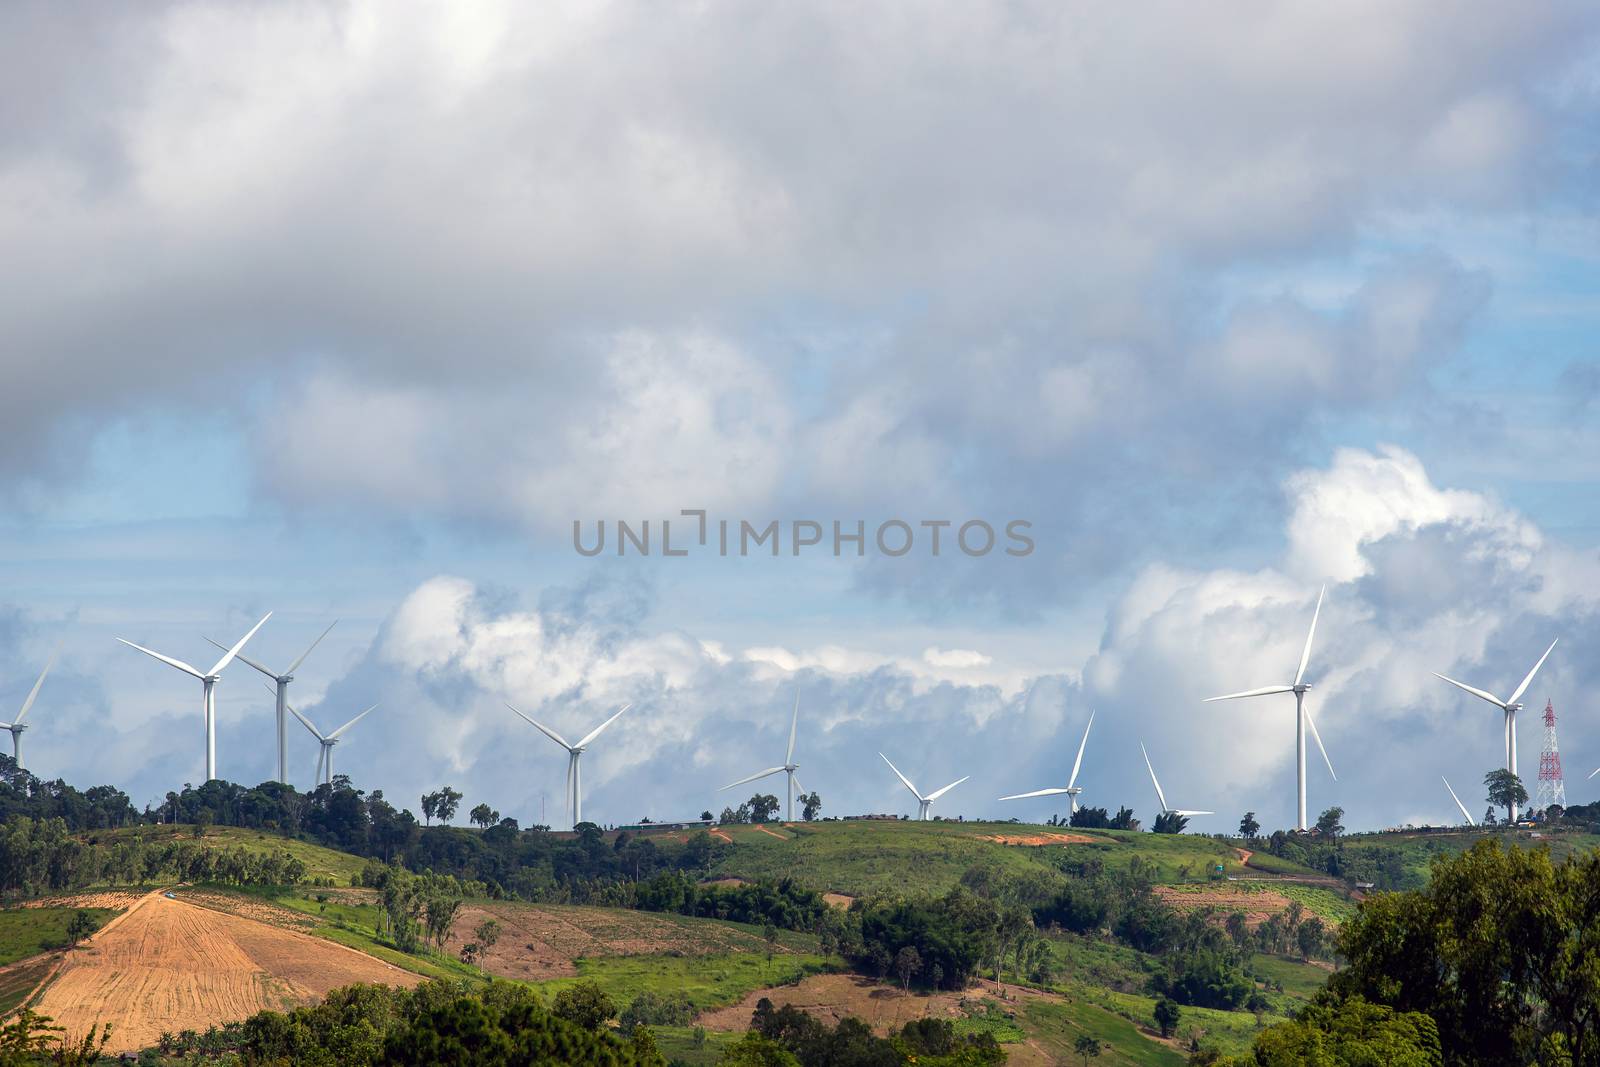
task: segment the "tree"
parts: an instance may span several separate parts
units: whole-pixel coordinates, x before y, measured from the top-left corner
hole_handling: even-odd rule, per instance
[[[1507,813],[1506,818],[1507,823],[1513,822],[1512,809],[1527,803],[1528,795],[1518,776],[1512,772],[1503,768],[1494,770],[1485,775],[1484,782],[1488,792],[1487,798],[1491,805],[1505,808]]]
[[[1379,894],[1366,900],[1357,914],[1341,928],[1340,949],[1348,964],[1329,979],[1328,994],[1346,1000],[1360,999],[1400,1014],[1419,1012],[1430,1018],[1445,1062],[1473,1067],[1514,1063],[1600,1063],[1600,1032],[1593,1026],[1593,1006],[1600,1002],[1600,973],[1594,966],[1597,931],[1593,916],[1594,887],[1600,884],[1600,852],[1579,853],[1556,865],[1547,851],[1503,847],[1497,839],[1487,839],[1461,855],[1436,857],[1426,889]]]
[[[802,811],[802,816],[805,821],[814,821],[820,812],[822,803],[819,792],[814,791],[810,793],[802,795],[801,799],[803,804]]]
[[[591,1031],[597,1031],[618,1012],[614,1002],[594,981],[584,981],[562,989],[555,997],[551,1010],[557,1016]]]
[[[1087,1034],[1083,1034],[1078,1036],[1074,1043],[1074,1051],[1082,1057],[1086,1067],[1090,1059],[1100,1057],[1102,1050],[1101,1042],[1096,1038]]]
[[[779,799],[774,795],[758,793],[750,798],[748,802],[749,812],[749,821],[753,823],[765,823],[774,819],[780,807]]]
[[[1109,821],[1109,828],[1133,831],[1139,830],[1139,820],[1135,818],[1133,809],[1124,806],[1119,808],[1118,814]]]
[[[728,1047],[717,1061],[719,1067],[801,1067],[800,1061],[781,1044],[752,1030],[746,1033],[740,1041]]]
[[[420,797],[420,805],[425,818],[425,825],[431,825],[431,820],[437,813],[440,797],[438,792],[425,794]]]
[[[492,810],[488,804],[480,803],[471,810],[469,817],[470,821],[482,829],[487,829],[500,821],[500,812]]]
[[[922,970],[922,962],[920,956],[915,947],[908,945],[901,948],[895,957],[894,968],[902,983],[903,991],[909,991],[909,981]]]
[[[1152,825],[1151,829],[1153,833],[1162,834],[1181,834],[1188,823],[1188,818],[1176,812],[1163,812],[1157,816]]]
[[[1239,829],[1241,836],[1247,840],[1254,840],[1261,829],[1253,811],[1247,811],[1240,822]]]
[[[436,817],[440,819],[441,823],[448,824],[455,814],[463,794],[445,785],[436,795],[438,799],[435,810]]]
[[[1234,1061],[1264,1067],[1297,1067],[1308,1064],[1335,1066],[1381,1064],[1387,1067],[1439,1067],[1444,1061],[1438,1028],[1429,1016],[1417,1012],[1401,1013],[1385,1006],[1372,1004],[1357,996],[1338,1002],[1319,996],[1292,1020],[1269,1027],[1257,1036],[1250,1056]],[[1576,1062],[1558,1057],[1538,1062]]]
[[[1181,1016],[1180,1006],[1174,1001],[1167,997],[1161,997],[1156,1002],[1154,1009],[1154,1018],[1162,1037],[1167,1038],[1175,1031]]]
[[[1315,824],[1319,833],[1331,838],[1335,838],[1345,829],[1341,823],[1344,809],[1338,806],[1333,806],[1323,811]]]
[[[65,931],[70,947],[74,947],[81,941],[92,935],[98,928],[99,924],[95,918],[90,912],[81,909],[76,911],[69,921]]]
[[[1324,926],[1320,918],[1314,916],[1300,924],[1296,932],[1296,940],[1301,952],[1302,959],[1308,960],[1321,954],[1325,935]]]
[[[711,822],[715,821],[715,816],[710,810],[704,810],[700,815],[700,820],[704,822]]]

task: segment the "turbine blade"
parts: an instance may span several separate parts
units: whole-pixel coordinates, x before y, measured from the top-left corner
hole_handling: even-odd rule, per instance
[[[337,618],[333,623],[318,636],[300,657],[293,662],[284,673],[287,675],[293,675],[295,671],[307,657],[310,653],[331,630],[336,625],[339,620]]]
[[[209,673],[213,675],[219,674],[233,660],[248,641],[273,614],[269,611],[262,619],[231,648],[227,652],[216,664]]]
[[[1170,813],[1186,817],[1204,816],[1216,814],[1214,812],[1208,811],[1181,809],[1175,809]]]
[[[805,792],[796,775],[791,775],[791,780],[793,781],[797,796],[805,794]]]
[[[336,740],[346,731],[358,722],[379,705],[375,704],[360,713],[351,720],[328,735],[330,740]]]
[[[1508,704],[1516,704],[1519,700],[1550,653],[1558,642],[1559,637],[1551,643],[1544,654],[1528,673],[1507,701]]]
[[[41,673],[30,691],[12,725],[21,723],[33,705],[45,679],[55,663],[60,650],[59,644],[51,655]]]
[[[1585,780],[1593,779],[1595,775],[1600,774],[1600,768],[1595,769],[1597,770],[1591,772],[1590,776],[1587,776]]]
[[[554,741],[570,751],[575,747],[571,745],[560,735],[524,714],[514,707],[508,704],[506,706],[522,719],[540,731]]]
[[[306,718],[290,705],[286,702],[285,707],[309,732],[321,742],[327,740],[321,732]]]
[[[1431,672],[1437,677],[1460,689],[1491,703],[1503,710],[1508,701],[1504,701],[1485,691],[1455,680],[1436,672]]]
[[[796,740],[798,712],[799,693],[797,691],[791,725],[791,731],[785,760],[786,764],[792,764],[794,751]]]
[[[1476,822],[1455,793],[1448,780],[1441,775],[1441,778],[1460,811],[1469,824],[1475,826]]]
[[[276,680],[277,674],[261,664],[249,659],[241,654],[236,654],[235,658],[267,676]],[[222,651],[227,652],[227,647],[206,636],[206,641]]]
[[[1160,786],[1145,748],[1141,741],[1140,746],[1151,777],[1156,790],[1162,811],[1164,812],[1169,810],[1164,798],[1164,794]]]
[[[1275,694],[1293,692],[1293,685],[1273,685],[1246,691],[1208,698],[1201,702],[1210,702]]]
[[[1090,729],[1094,719],[1094,713],[1092,709],[1090,718],[1086,726],[1069,780],[1069,787],[1074,786],[1080,769]]]
[[[722,787],[719,791],[729,789],[779,773],[786,771],[786,767],[780,766],[762,771],[739,780]]]
[[[1294,681],[1294,685],[1301,684],[1308,664],[1317,623],[1326,590],[1326,585],[1324,585],[1319,595],[1311,624]]]
[[[923,798],[916,788],[895,766],[883,753],[879,752],[880,756],[905,786],[909,790],[920,800],[931,798]]]
[[[164,655],[121,638],[117,638],[116,640],[200,679],[206,677],[199,670],[184,662]]]
[[[951,789],[960,784],[968,780],[971,776],[964,776],[964,777],[932,793],[927,797],[922,799],[930,801],[936,800]]]
[[[1025,799],[1066,794],[1070,791],[1066,788],[1047,788],[1030,792],[1000,797],[999,800],[1008,800]]]
[[[631,703],[624,705],[615,713],[577,743],[576,748],[583,749],[595,739],[613,722],[631,707]]]
[[[1319,733],[1309,710],[1302,707],[1306,717],[1308,725],[1333,779],[1337,782],[1337,776],[1333,768]]]

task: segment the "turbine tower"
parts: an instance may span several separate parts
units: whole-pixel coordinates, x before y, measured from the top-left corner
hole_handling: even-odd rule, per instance
[[[1063,788],[1048,788],[997,798],[1003,801],[1061,795],[1067,795],[1069,799],[1069,814],[1075,814],[1078,809],[1078,797],[1083,790],[1075,784],[1081,765],[1089,732],[1093,722],[1095,713],[1091,711],[1076,757],[1067,787]]]
[[[879,752],[880,756],[905,786],[917,799],[919,804],[918,821],[928,820],[932,802],[956,786],[968,780],[971,776],[966,776],[939,789],[925,796],[921,794],[917,789],[895,766],[886,756]]]
[[[770,768],[756,773],[725,786],[718,791],[729,789],[761,779],[780,772],[787,772],[787,796],[786,821],[794,822],[793,806],[796,789],[803,791],[795,775],[798,766],[793,759],[796,740],[799,695],[797,692],[791,726],[791,731],[784,765]]]
[[[272,679],[275,683],[278,762],[278,782],[287,784],[287,772],[285,722],[285,711],[287,707],[287,687],[294,677],[294,672],[317,645],[337,623],[337,618],[281,675],[242,655],[236,658]],[[225,648],[219,642],[206,638],[214,647]]]
[[[226,668],[248,641],[273,614],[269,611],[254,627],[222,656],[208,672],[202,672],[185,662],[169,657],[121,638],[116,640],[203,681],[203,710],[205,730],[206,765],[206,781],[216,780],[215,739],[215,686],[222,670]]]
[[[1165,800],[1164,793],[1159,784],[1145,748],[1141,741],[1140,746],[1158,797],[1161,813],[1167,815],[1175,815],[1187,818],[1196,816],[1211,815],[1215,812],[1209,811],[1169,808]]]
[[[1319,595],[1294,681],[1290,684],[1271,685],[1259,688],[1206,699],[1206,702],[1288,693],[1294,693],[1296,705],[1297,829],[1302,832],[1308,830],[1305,733],[1308,726],[1321,752],[1333,779],[1338,780],[1312,717],[1304,705],[1304,696],[1312,686],[1304,681],[1316,627],[1326,590],[1325,584]]]
[[[582,821],[581,806],[581,772],[579,762],[581,756],[588,746],[613,722],[630,708],[632,704],[625,704],[609,718],[574,745],[568,742],[559,734],[524,714],[513,706],[506,704],[510,710],[568,751],[569,759],[566,783],[566,797],[568,813],[573,829]]]
[[[1547,707],[1544,714],[1545,729],[1544,744],[1541,752],[1535,806],[1539,810],[1547,810],[1553,806],[1566,807],[1564,780],[1559,751],[1553,702],[1547,699]]]
[[[338,743],[342,735],[379,705],[371,705],[345,724],[325,736],[303,715],[285,702],[284,706],[319,742],[320,748],[314,784],[330,784],[333,776],[332,767],[334,746]]]
[[[1476,826],[1476,821],[1462,803],[1448,781],[1442,775],[1441,778],[1459,810],[1469,825]]]
[[[1502,709],[1504,714],[1503,721],[1505,756],[1505,769],[1515,775],[1517,766],[1516,713],[1522,707],[1519,700],[1559,640],[1556,638],[1507,700],[1502,700],[1488,692],[1434,672],[1435,676],[1464,691],[1480,698]],[[1510,819],[1515,822],[1519,810],[1513,804],[1510,808]]]
[[[24,702],[16,718],[10,724],[0,723],[0,727],[10,731],[12,737],[15,763],[18,770],[24,769],[23,759],[21,753],[21,735],[28,727],[24,720],[33,705],[45,679],[52,668],[59,652],[59,645],[49,659]]]

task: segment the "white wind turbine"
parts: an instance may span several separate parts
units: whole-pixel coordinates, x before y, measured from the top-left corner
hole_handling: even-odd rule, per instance
[[[900,780],[913,794],[919,802],[918,820],[928,820],[932,802],[956,786],[968,780],[971,776],[966,776],[939,789],[925,796],[921,794],[913,784],[880,752],[880,756]]]
[[[1503,723],[1506,769],[1515,775],[1517,770],[1516,713],[1522,706],[1519,700],[1559,640],[1557,637],[1551,644],[1508,699],[1503,701],[1487,692],[1434,672],[1435,676],[1502,709],[1504,714]],[[1510,815],[1513,822],[1517,817],[1517,805],[1511,805]]]
[[[1207,698],[1205,702],[1287,693],[1294,693],[1296,701],[1297,830],[1307,831],[1306,751],[1305,733],[1308,726],[1319,748],[1332,777],[1337,781],[1337,777],[1312,717],[1304,705],[1305,694],[1312,686],[1304,680],[1320,610],[1327,589],[1324,584],[1320,593],[1295,677],[1293,683],[1267,686],[1242,692]]]
[[[1455,793],[1448,780],[1441,776],[1441,778],[1461,813],[1469,825],[1477,826],[1476,821],[1468,811]]]
[[[28,727],[24,720],[33,705],[45,679],[52,668],[59,652],[59,647],[52,654],[24,702],[16,718],[10,723],[0,723],[0,727],[9,731],[12,735],[15,763],[18,770],[24,769],[23,759],[21,755],[21,735]]]
[[[203,672],[185,662],[164,655],[121,638],[116,640],[201,680],[203,684],[203,711],[205,723],[206,763],[206,781],[216,780],[215,739],[215,686],[222,670],[226,668],[248,641],[273,614],[269,611],[252,629],[224,654],[208,672]]]
[[[791,730],[786,757],[785,764],[758,772],[722,787],[720,791],[729,789],[761,779],[780,772],[787,772],[787,794],[786,821],[794,822],[793,806],[796,790],[804,792],[795,775],[798,766],[793,759],[796,740],[799,696],[797,692],[791,726]]]
[[[1082,791],[1075,783],[1080,769],[1089,733],[1095,716],[1092,710],[1080,744],[1067,787],[1063,788],[1047,788],[1025,793],[1001,797],[1002,801],[1061,795],[1066,794],[1069,798],[1070,814],[1075,814],[1078,809],[1078,797]]]
[[[1140,746],[1157,794],[1162,814],[1190,817],[1215,814],[1211,811],[1207,811],[1169,808],[1150,761],[1147,753],[1141,741]]]
[[[286,702],[283,706],[319,741],[320,748],[314,784],[331,784],[332,776],[333,749],[343,734],[378,706],[377,704],[368,707],[342,726],[324,735],[310,721]]]
[[[630,708],[632,704],[626,704],[576,744],[569,743],[559,734],[524,714],[513,706],[505,705],[521,718],[567,750],[569,754],[566,788],[567,809],[573,830],[582,821],[581,806],[581,772],[579,760],[586,748],[613,722]]]
[[[287,707],[287,687],[294,677],[294,672],[317,645],[337,623],[337,618],[281,675],[242,655],[236,656],[239,660],[272,679],[275,683],[278,762],[278,781],[287,785],[287,772],[285,722],[285,711]],[[219,648],[226,648],[217,642],[207,638],[210,643]]]

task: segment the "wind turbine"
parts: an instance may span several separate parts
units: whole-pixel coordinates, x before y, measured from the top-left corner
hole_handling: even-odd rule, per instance
[[[1506,769],[1515,775],[1517,771],[1516,714],[1522,705],[1519,700],[1550,653],[1558,642],[1557,637],[1527,674],[1508,700],[1503,701],[1487,692],[1434,672],[1435,676],[1502,709],[1504,713],[1504,737]],[[1509,809],[1512,821],[1516,821],[1518,809],[1515,804]]]
[[[919,805],[918,820],[928,820],[932,802],[956,786],[967,780],[971,777],[966,776],[927,795],[923,796],[911,782],[880,752],[880,756],[901,781],[913,794],[918,799]]]
[[[579,762],[581,756],[588,746],[613,722],[630,708],[632,704],[626,704],[576,744],[569,743],[558,733],[527,716],[511,705],[505,705],[521,718],[567,750],[569,754],[566,788],[567,809],[574,830],[581,821],[581,772]]]
[[[1320,750],[1332,776],[1336,782],[1337,777],[1311,715],[1304,705],[1304,695],[1312,686],[1304,680],[1317,623],[1326,590],[1325,584],[1320,592],[1293,684],[1272,685],[1246,691],[1208,698],[1205,702],[1287,693],[1294,693],[1296,701],[1297,830],[1308,830],[1306,790],[1306,754],[1305,733],[1308,726]]]
[[[1002,801],[1060,795],[1064,794],[1069,796],[1070,813],[1075,814],[1078,809],[1078,797],[1083,789],[1075,784],[1080,769],[1087,740],[1095,716],[1092,710],[1091,715],[1086,726],[1069,780],[1068,786],[1064,788],[1047,788],[1025,793],[998,798]]]
[[[206,753],[206,781],[216,780],[215,753],[215,700],[214,689],[222,670],[228,666],[248,641],[273,614],[269,611],[252,629],[224,654],[209,671],[203,673],[191,665],[120,638],[116,640],[199,679],[203,682],[203,710],[205,723]]]
[[[785,764],[758,772],[723,787],[719,791],[729,789],[761,779],[780,772],[787,772],[787,796],[786,821],[794,822],[793,806],[796,789],[803,791],[795,775],[798,765],[793,761],[797,727],[799,694],[797,692]]]
[[[332,776],[333,749],[343,734],[379,705],[374,704],[361,712],[345,724],[326,735],[322,734],[307,718],[285,702],[284,707],[319,741],[320,747],[314,784],[331,784]]]
[[[1441,778],[1461,813],[1469,825],[1477,826],[1476,822],[1455,793],[1448,780],[1441,776]]]
[[[1211,811],[1191,810],[1169,808],[1146,751],[1141,741],[1140,746],[1157,794],[1162,814],[1190,817],[1215,814]]]
[[[24,702],[16,718],[10,724],[0,723],[0,728],[10,731],[12,737],[15,763],[18,770],[24,769],[21,753],[21,734],[29,727],[23,721],[32,707],[46,677],[52,668],[59,652],[59,645],[45,666]]]
[[[287,707],[287,687],[294,677],[294,672],[317,645],[337,623],[337,618],[281,675],[242,655],[236,656],[239,660],[272,679],[275,683],[278,760],[278,781],[287,785],[286,739],[285,734],[285,711]],[[208,642],[219,648],[226,648],[208,637]]]

